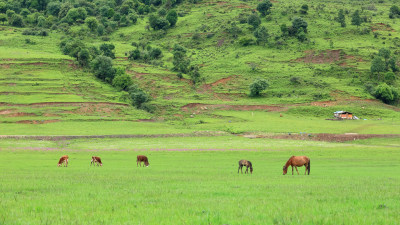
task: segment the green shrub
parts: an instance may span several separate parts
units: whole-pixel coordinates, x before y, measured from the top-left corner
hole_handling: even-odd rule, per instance
[[[253,97],[260,96],[260,93],[266,89],[267,89],[269,85],[268,82],[264,79],[258,78],[249,86],[250,92],[250,96]]]

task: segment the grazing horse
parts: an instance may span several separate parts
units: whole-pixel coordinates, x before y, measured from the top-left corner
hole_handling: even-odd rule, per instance
[[[64,164],[64,167],[67,167],[68,165],[68,159],[69,159],[68,155],[66,155],[62,156],[59,160],[58,165],[59,168],[60,166],[60,165]]]
[[[141,167],[141,163],[144,162],[144,164],[147,168],[149,165],[148,158],[146,156],[142,155],[138,155],[137,158],[137,166],[140,164]]]
[[[246,170],[245,173],[248,173],[248,169],[250,166],[250,171],[251,175],[253,171],[252,163],[250,161],[244,160],[240,160],[239,163],[238,174],[240,169],[242,174],[243,174],[242,168],[244,167],[242,166],[246,166]]]
[[[305,176],[308,170],[308,176],[310,173],[310,159],[306,156],[291,156],[284,166],[283,167],[283,175],[287,174],[287,170],[290,165],[292,168],[292,176],[293,174],[293,168],[294,166],[299,176],[299,173],[297,169],[297,167],[302,167],[304,164],[305,168]]]
[[[97,164],[98,167],[100,163],[100,166],[102,166],[102,162],[100,157],[94,156],[92,156],[91,162],[90,166],[91,165],[93,164],[94,166],[96,162]]]

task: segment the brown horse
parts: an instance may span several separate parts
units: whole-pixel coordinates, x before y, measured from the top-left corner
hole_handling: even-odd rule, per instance
[[[67,167],[68,165],[68,159],[69,159],[68,155],[66,155],[62,156],[59,160],[58,165],[59,168],[60,166],[60,165],[64,164],[64,167]]]
[[[251,175],[253,171],[252,163],[250,161],[244,160],[240,160],[239,163],[238,174],[240,169],[242,174],[243,174],[242,168],[244,167],[242,166],[246,166],[246,170],[245,173],[248,173],[248,169],[250,166],[250,171]]]
[[[147,168],[149,165],[148,158],[146,156],[142,155],[138,155],[137,158],[137,166],[140,164],[141,167],[141,163],[144,162],[144,164]]]
[[[287,170],[289,166],[292,166],[292,176],[293,174],[293,168],[294,166],[299,176],[299,173],[297,169],[297,167],[302,167],[304,164],[305,168],[305,176],[308,170],[308,176],[310,173],[310,159],[306,156],[291,156],[284,166],[283,167],[283,175],[287,174]]]
[[[93,164],[94,166],[97,162],[97,166],[99,166],[99,163],[101,167],[102,166],[102,162],[100,157],[94,156],[92,156],[91,162],[90,166],[91,165]]]

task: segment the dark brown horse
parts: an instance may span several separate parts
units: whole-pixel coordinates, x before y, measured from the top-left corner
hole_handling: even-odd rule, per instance
[[[65,168],[66,167],[68,166],[68,159],[69,159],[68,155],[66,155],[62,156],[59,160],[58,165],[59,168],[63,163]]]
[[[244,160],[240,160],[239,163],[238,174],[240,169],[242,174],[243,174],[242,168],[244,167],[242,166],[246,166],[246,170],[245,173],[248,173],[248,169],[250,166],[250,171],[251,175],[253,171],[252,163],[250,161]]]
[[[306,176],[308,170],[308,176],[310,173],[310,159],[306,156],[291,156],[284,166],[283,169],[283,175],[287,174],[287,170],[289,166],[292,166],[292,176],[293,174],[293,168],[294,166],[299,176],[299,173],[297,167],[302,167],[304,164],[305,168],[305,174]]]
[[[140,164],[141,167],[141,163],[144,162],[144,164],[147,168],[149,165],[148,158],[146,156],[142,155],[138,155],[137,158],[137,166]]]
[[[102,166],[102,162],[100,157],[94,156],[92,156],[91,162],[90,166],[91,165],[93,164],[94,166],[97,162],[97,166],[99,166],[99,163],[101,167]]]

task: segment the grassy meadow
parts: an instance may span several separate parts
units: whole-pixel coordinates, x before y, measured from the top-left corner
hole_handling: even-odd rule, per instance
[[[307,141],[295,141],[264,139],[250,139],[233,136],[226,137],[123,139],[80,139],[65,141],[4,140],[0,142],[1,193],[0,224],[64,224],[69,223],[86,224],[290,224],[397,224],[400,218],[397,213],[400,209],[398,187],[400,180],[398,162],[400,158],[398,140],[387,139],[384,146],[379,140],[360,141],[356,143],[323,143]],[[291,155],[308,155],[311,159],[311,174],[307,176],[294,174],[282,175],[282,166]],[[237,174],[237,162],[244,158],[252,161],[254,168],[253,175]],[[146,154],[149,158],[150,166],[146,168],[135,167],[136,154]],[[60,169],[56,165],[59,157],[67,153],[70,158],[69,167]],[[102,156],[103,167],[89,167],[91,155]],[[304,166],[298,171],[304,174]]]

